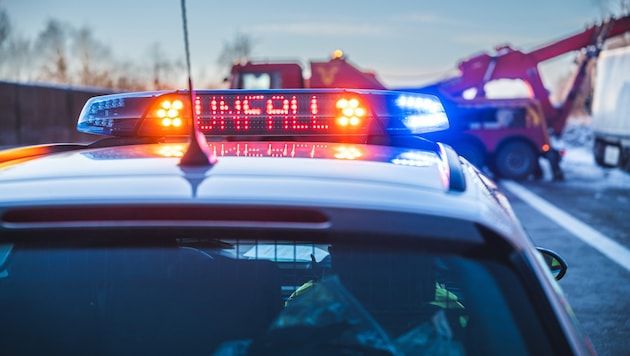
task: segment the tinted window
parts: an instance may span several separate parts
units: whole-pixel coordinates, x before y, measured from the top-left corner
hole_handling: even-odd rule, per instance
[[[15,353],[115,354],[130,353],[276,354],[285,352],[326,354],[338,349],[349,353],[382,352],[417,354],[539,354],[549,350],[542,328],[519,281],[510,268],[495,260],[467,258],[446,253],[350,245],[210,239],[180,240],[171,245],[104,247],[103,243],[79,248],[55,247],[51,242],[23,245],[15,243],[1,245],[0,302],[3,309],[0,336],[3,349]]]

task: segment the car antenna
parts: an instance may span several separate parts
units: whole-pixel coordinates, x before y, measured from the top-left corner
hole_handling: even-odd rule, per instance
[[[198,128],[197,121],[195,115],[195,94],[193,88],[191,72],[190,56],[188,36],[187,23],[185,0],[181,0],[182,15],[187,69],[190,115],[190,121],[189,144],[188,148],[181,159],[179,165],[186,167],[209,167],[216,163],[216,157],[210,151],[204,134]]]

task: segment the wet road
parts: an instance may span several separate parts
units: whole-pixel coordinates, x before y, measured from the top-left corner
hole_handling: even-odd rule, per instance
[[[614,251],[606,251],[607,246],[596,248],[588,239],[578,239],[576,235],[588,235],[579,229],[571,232],[547,212],[538,210],[508,189],[510,182],[501,186],[512,202],[516,214],[522,222],[525,229],[538,246],[547,247],[561,254],[569,264],[568,273],[559,283],[599,355],[630,355],[630,262],[625,259],[630,248],[630,174],[616,170],[603,170],[595,167],[587,160],[568,160],[563,164],[566,180],[562,182],[552,182],[548,180],[522,182],[517,184],[576,219],[575,226],[587,225],[615,244]],[[602,251],[622,256],[623,260],[613,260]]]

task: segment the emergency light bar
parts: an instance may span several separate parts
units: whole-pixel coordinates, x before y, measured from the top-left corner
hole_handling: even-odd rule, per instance
[[[116,136],[152,137],[183,136],[190,134],[191,112],[194,116],[198,129],[207,136],[299,136],[407,135],[448,129],[448,120],[442,105],[436,97],[430,95],[379,90],[329,89],[313,90],[213,90],[195,91],[193,110],[188,91],[166,91],[117,94],[93,97],[85,104],[78,121],[77,128],[79,132]]]

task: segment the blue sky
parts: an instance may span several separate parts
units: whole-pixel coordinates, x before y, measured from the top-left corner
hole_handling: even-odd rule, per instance
[[[186,0],[194,81],[222,76],[215,63],[224,43],[232,40],[237,33],[244,33],[255,39],[252,58],[257,59],[310,61],[327,59],[334,49],[342,49],[352,63],[363,69],[373,70],[386,85],[403,86],[426,82],[455,69],[459,60],[482,51],[491,51],[498,44],[510,43],[515,48],[527,50],[577,32],[603,18],[605,12],[601,5],[607,0],[444,0],[438,1],[404,0],[310,0],[230,1]],[[14,31],[27,38],[34,38],[45,26],[48,19],[56,19],[77,27],[86,26],[92,30],[94,37],[111,48],[115,58],[140,62],[149,55],[151,46],[157,43],[171,59],[184,59],[184,49],[180,0],[0,0],[0,7],[7,11]]]

